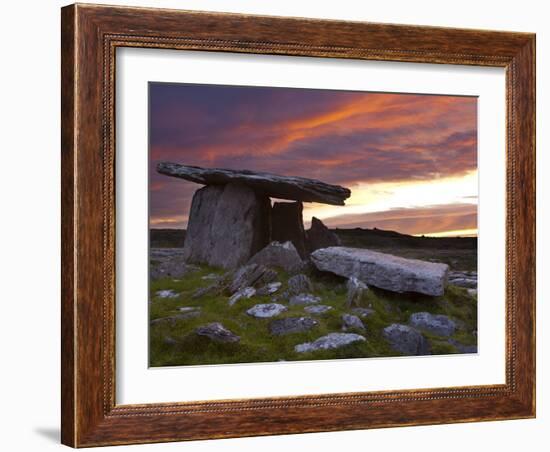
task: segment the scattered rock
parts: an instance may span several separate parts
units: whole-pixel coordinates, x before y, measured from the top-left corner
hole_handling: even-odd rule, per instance
[[[289,304],[293,306],[296,305],[307,305],[319,303],[321,300],[321,298],[307,293],[301,293],[303,294],[296,295],[291,297],[289,303]]]
[[[430,353],[429,343],[420,332],[409,326],[401,324],[393,324],[383,329],[383,335],[390,344],[393,349],[405,355],[426,355]]]
[[[166,289],[168,290],[160,290],[155,293],[155,296],[162,298],[177,298],[179,295],[180,294],[171,289]]]
[[[218,275],[214,273],[211,273],[201,277],[202,280],[216,280],[220,279],[220,275]]]
[[[419,312],[411,315],[409,319],[409,324],[415,328],[425,330],[440,336],[451,336],[455,331],[457,327],[456,323],[451,319],[444,315],[436,315],[426,312]]]
[[[287,307],[281,304],[275,303],[268,303],[266,304],[258,304],[254,306],[246,311],[248,315],[258,318],[268,318],[276,316],[283,312],[287,311]]]
[[[321,315],[333,309],[331,306],[325,305],[309,305],[304,308],[304,311],[308,313],[317,315]]]
[[[345,331],[352,329],[366,330],[365,329],[365,327],[363,323],[359,317],[355,315],[348,314],[344,314],[341,316],[342,322],[342,330]]]
[[[241,299],[246,299],[250,298],[256,294],[256,289],[253,287],[246,287],[242,289],[241,289],[235,293],[230,297],[228,302],[229,306],[233,306],[235,303]]]
[[[282,285],[282,283],[280,282],[273,282],[264,286],[257,290],[256,294],[259,296],[263,296],[270,295],[278,291]]]
[[[475,289],[469,288],[471,289],[467,289],[467,293],[471,296],[473,297],[477,297],[477,293],[478,293],[477,289]]]
[[[288,318],[273,320],[269,326],[269,330],[272,335],[283,335],[308,331],[319,324],[317,321],[309,317],[294,317],[292,318]]]
[[[299,274],[292,277],[288,279],[288,290],[291,295],[296,295],[302,293],[307,293],[313,291],[313,286],[310,279],[304,274]]]
[[[237,184],[230,184],[223,186],[207,186],[196,191],[192,200],[184,248],[184,257],[187,263],[204,264],[232,269],[247,262],[250,258],[267,244],[269,240],[270,224],[269,220],[271,205],[268,197],[255,191],[248,187]]]
[[[256,253],[249,261],[248,264],[261,264],[270,267],[279,267],[290,273],[298,271],[302,268],[303,262],[293,244],[289,241],[282,243],[274,241]]]
[[[184,312],[182,313],[155,319],[150,322],[152,326],[153,325],[168,323],[173,326],[177,321],[184,320],[191,318],[198,317],[201,313],[200,309],[194,311]]]
[[[218,295],[222,292],[224,287],[221,279],[205,287],[199,288],[192,294],[191,299],[197,299],[207,295]]]
[[[241,338],[226,328],[219,322],[214,322],[209,324],[198,327],[195,331],[198,335],[207,337],[213,340],[218,342],[231,343],[238,342]]]
[[[322,271],[328,271],[344,277],[355,277],[369,285],[399,293],[408,292],[415,292],[433,296],[443,296],[449,267],[447,265],[399,257],[388,254],[376,252],[365,249],[342,247],[330,247],[316,250],[310,257],[315,266]]]
[[[305,233],[303,225],[303,216],[302,218],[303,205],[301,201],[295,202],[274,202],[271,213],[271,240],[277,241],[282,243],[288,241],[292,242],[299,255],[303,260],[307,255]]]
[[[367,341],[364,337],[360,335],[352,333],[330,333],[327,335],[319,338],[312,342],[308,342],[296,345],[294,350],[298,353],[311,352],[319,350],[325,350],[338,348],[360,341]]]
[[[193,166],[180,165],[175,163],[162,162],[157,165],[157,171],[162,174],[183,179],[200,184],[216,186],[237,182],[258,190],[269,197],[309,202],[315,202],[336,205],[344,205],[345,199],[349,198],[351,190],[340,186],[327,184],[317,180],[300,177],[284,176],[268,173],[245,170],[237,170],[213,168],[209,169]]]
[[[352,309],[352,312],[362,318],[366,318],[376,312],[375,311],[374,309],[358,307],[359,308],[356,308]]]
[[[199,307],[179,307],[178,310],[179,311],[184,313],[191,312],[200,311],[201,308]]]
[[[318,249],[334,246],[340,246],[341,242],[338,236],[332,231],[327,228],[321,220],[315,217],[312,217],[311,227],[306,233],[306,238],[308,250],[310,253]]]
[[[477,289],[477,272],[452,271],[449,271],[449,284],[469,289]]]
[[[360,306],[364,293],[368,290],[368,286],[358,279],[353,276],[348,279],[346,284],[347,290],[346,306],[349,307],[356,306]]]
[[[163,338],[163,342],[164,344],[169,346],[173,346],[178,344],[178,341],[173,338],[169,336],[167,336]]]
[[[226,290],[231,294],[232,294],[246,287],[260,287],[273,281],[277,278],[277,273],[273,270],[266,267],[263,265],[254,263],[243,266],[234,273],[231,281]]]

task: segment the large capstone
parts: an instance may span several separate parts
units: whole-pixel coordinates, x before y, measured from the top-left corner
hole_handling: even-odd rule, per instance
[[[336,205],[344,205],[346,200],[351,194],[350,190],[341,186],[328,184],[318,180],[301,177],[275,175],[277,174],[244,170],[237,170],[214,168],[204,168],[167,162],[162,162],[157,165],[157,171],[162,174],[183,179],[203,185],[223,185],[233,183],[243,184],[251,188],[263,193],[269,197],[308,202],[315,202]]]
[[[432,296],[440,296],[444,294],[449,267],[443,264],[399,257],[388,254],[376,252],[365,249],[342,247],[330,247],[317,250],[310,255],[313,263],[319,270],[331,272],[348,278],[355,277],[369,285],[398,293],[415,292]]]
[[[302,218],[303,205],[300,201],[297,202],[274,202],[271,214],[271,239],[275,241],[282,242],[291,241],[301,258],[305,258],[307,254],[305,239],[305,233],[303,225],[303,216]]]
[[[232,183],[224,186],[208,186],[198,190],[193,196],[184,248],[184,259],[189,263],[204,264],[226,268],[235,268],[245,263],[255,254],[269,243],[270,231],[270,201],[268,197],[246,186]]]
[[[310,229],[306,231],[306,242],[308,250],[310,253],[318,249],[341,245],[340,239],[333,231],[329,230],[321,220],[315,217],[312,217],[311,225]]]

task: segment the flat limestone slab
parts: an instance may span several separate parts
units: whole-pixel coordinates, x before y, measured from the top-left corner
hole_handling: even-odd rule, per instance
[[[414,259],[408,259],[365,249],[346,247],[329,247],[316,250],[311,255],[311,260],[319,270],[331,272],[347,278],[355,277],[369,285],[398,293],[409,292],[415,292],[432,296],[440,296],[444,294],[449,268],[446,264],[433,263]]]
[[[224,185],[230,183],[240,183],[261,191],[267,196],[275,198],[308,202],[315,202],[334,205],[344,205],[346,200],[351,194],[350,190],[341,186],[328,184],[318,180],[300,177],[278,175],[270,173],[245,170],[238,170],[215,168],[204,168],[167,162],[160,162],[157,166],[157,171],[162,174],[183,179],[203,185]]]

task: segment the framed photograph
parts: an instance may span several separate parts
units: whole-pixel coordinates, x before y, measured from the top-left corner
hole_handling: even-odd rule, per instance
[[[62,9],[62,443],[77,447],[526,418],[535,417],[535,38],[534,34],[75,4]]]

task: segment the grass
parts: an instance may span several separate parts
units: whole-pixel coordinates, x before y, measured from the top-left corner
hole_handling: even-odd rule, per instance
[[[224,274],[221,269],[201,267],[199,271],[187,275],[180,280],[164,279],[151,282],[150,320],[177,315],[178,307],[201,307],[201,315],[194,317],[150,324],[150,366],[166,366],[285,361],[396,356],[397,352],[391,349],[382,335],[382,329],[392,323],[407,323],[410,313],[423,311],[448,315],[459,322],[459,328],[452,338],[465,345],[476,344],[474,333],[477,323],[477,300],[467,294],[467,290],[451,286],[441,298],[407,294],[396,294],[371,288],[363,298],[362,306],[374,309],[374,313],[363,320],[367,331],[350,331],[363,335],[367,340],[337,349],[298,354],[294,350],[294,346],[304,342],[309,342],[329,333],[341,331],[341,315],[351,310],[345,307],[346,290],[342,279],[317,273],[310,276],[314,284],[314,294],[322,298],[321,304],[330,305],[333,309],[320,316],[311,315],[320,323],[308,332],[276,336],[271,336],[267,327],[272,319],[257,319],[246,314],[246,310],[256,304],[272,302],[270,296],[256,296],[246,300],[240,300],[233,306],[228,306],[228,297],[224,295],[207,295],[199,299],[192,299],[191,295],[199,288],[213,283],[201,278],[211,273]],[[197,327],[212,322],[219,322],[241,338],[238,343],[217,343],[208,338],[196,335],[194,331]],[[432,354],[458,353],[456,349],[447,339],[424,333],[432,345]],[[308,315],[301,306],[289,306],[287,302],[283,302],[289,309],[275,319]],[[174,298],[159,298],[156,291],[170,289],[179,294]],[[285,290],[289,275],[279,271],[279,280],[284,284],[279,293]]]

